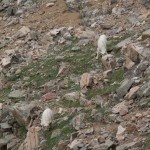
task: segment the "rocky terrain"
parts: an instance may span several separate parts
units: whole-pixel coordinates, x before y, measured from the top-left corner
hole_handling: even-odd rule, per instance
[[[16,0],[0,0],[0,150],[150,150],[150,0]],[[97,40],[101,34],[107,35],[108,39],[107,49],[108,53],[96,60]],[[52,109],[54,116],[53,122],[48,129],[41,126],[41,115],[47,105]]]

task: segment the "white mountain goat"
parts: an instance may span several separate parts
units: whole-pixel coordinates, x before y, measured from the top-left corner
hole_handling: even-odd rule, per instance
[[[97,53],[96,59],[98,59],[100,52],[103,56],[106,52],[107,53],[106,47],[107,45],[107,39],[106,35],[101,35],[98,40],[98,44]]]
[[[49,123],[52,123],[53,119],[53,113],[51,109],[50,108],[46,108],[43,112],[42,114],[41,121],[41,125],[45,127],[47,127],[51,124]]]

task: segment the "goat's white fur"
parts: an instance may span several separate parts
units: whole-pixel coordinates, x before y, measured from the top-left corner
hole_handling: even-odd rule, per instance
[[[46,108],[43,112],[42,114],[41,121],[41,125],[45,127],[47,127],[51,124],[49,123],[52,123],[53,117],[53,113],[51,109],[50,108]]]
[[[106,35],[101,35],[98,40],[98,44],[97,53],[96,59],[98,59],[100,52],[103,56],[103,54],[107,53],[106,47],[107,45],[107,39]]]

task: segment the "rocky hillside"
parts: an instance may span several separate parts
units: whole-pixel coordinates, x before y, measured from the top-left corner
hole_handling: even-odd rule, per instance
[[[0,150],[150,150],[150,10],[150,0],[16,0],[0,0]],[[107,54],[96,59],[97,41],[101,34],[106,34],[108,39],[107,48]],[[54,112],[54,119],[49,127],[41,127],[41,120],[42,113],[45,109],[47,105]]]

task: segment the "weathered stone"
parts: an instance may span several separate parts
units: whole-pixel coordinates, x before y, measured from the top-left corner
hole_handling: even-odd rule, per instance
[[[107,70],[103,72],[103,77],[105,78],[109,78],[112,74],[112,70]]]
[[[59,142],[57,147],[53,148],[53,150],[61,150],[66,148],[70,141],[68,140],[63,141],[65,140]]]
[[[86,114],[82,113],[73,118],[72,123],[73,128],[77,130],[84,128],[85,126],[84,119],[85,121],[85,115]]]
[[[11,92],[10,93],[8,96],[8,97],[13,98],[20,98],[24,97],[25,91],[26,90],[15,90]]]
[[[15,118],[19,125],[21,125],[28,126],[30,122],[33,115],[35,115],[33,112],[34,109],[37,108],[38,108],[36,102],[31,102],[30,104],[22,103],[18,103],[11,107],[10,106],[10,111],[12,114],[14,118]]]
[[[130,89],[130,90],[125,97],[128,99],[132,99],[136,98],[137,92],[138,91],[140,87],[138,86],[136,86]]]
[[[128,18],[128,21],[133,25],[139,25],[140,24],[139,20],[135,17],[132,16]]]
[[[57,75],[55,76],[57,77],[61,75],[59,74],[63,74],[68,72],[69,70],[69,64],[64,62],[63,61],[60,65],[60,67]]]
[[[75,140],[71,142],[68,146],[70,149],[74,150],[78,150],[78,149],[83,147],[84,145],[82,139],[75,139]]]
[[[56,93],[49,92],[47,93],[42,96],[43,101],[44,100],[53,100],[58,98],[58,95],[57,97]]]
[[[92,83],[93,80],[90,74],[89,73],[85,73],[81,76],[80,85],[81,89],[89,87],[93,84]]]
[[[127,69],[131,69],[135,64],[130,58],[126,57],[125,66]]]
[[[150,29],[149,29],[145,31],[144,31],[142,35],[142,39],[145,39],[150,38]]]
[[[146,83],[139,89],[139,90],[137,94],[141,97],[146,96],[146,97],[150,96],[150,81]]]
[[[12,127],[13,126],[9,125],[6,121],[5,123],[0,123],[0,128],[5,131],[9,131]]]
[[[26,138],[22,144],[20,146],[18,150],[28,150],[39,149],[40,144],[41,140],[40,142],[41,134],[41,128],[39,127],[32,127],[28,129],[28,132]]]
[[[47,2],[46,7],[50,7],[54,6],[54,3],[48,3]]]
[[[64,99],[70,101],[78,101],[80,98],[80,92],[71,92],[73,93],[68,93],[63,96]]]
[[[21,36],[26,36],[30,31],[30,29],[28,27],[24,26],[18,31],[21,33]]]
[[[116,147],[116,150],[122,150],[129,149],[136,144],[136,142],[132,142],[130,143],[124,144]]]
[[[118,127],[118,131],[117,132],[116,137],[118,141],[123,140],[124,140],[125,136],[124,133],[125,135],[125,130],[127,129],[123,128],[120,124]]]
[[[138,63],[140,62],[141,57],[148,58],[150,58],[150,53],[149,48],[146,48],[141,45],[142,44],[136,43],[131,43],[133,44],[129,44],[127,47],[127,57],[131,59],[133,62]]]
[[[119,113],[120,115],[124,115],[128,113],[128,106],[127,106],[125,101],[122,102],[116,105],[112,108],[112,112],[115,113]]]
[[[7,67],[10,66],[11,62],[11,57],[5,57],[7,58],[3,58],[1,61],[1,63],[3,67]]]
[[[119,98],[121,98],[125,96],[123,95],[127,95],[126,94],[134,82],[134,80],[132,79],[126,79],[122,82],[121,86],[117,89],[117,94]]]
[[[116,64],[116,60],[114,56],[110,54],[106,54],[108,55],[103,56],[101,60],[103,65],[104,65],[105,69],[107,70],[111,70],[115,68]]]
[[[0,111],[3,107],[3,103],[0,103]]]

